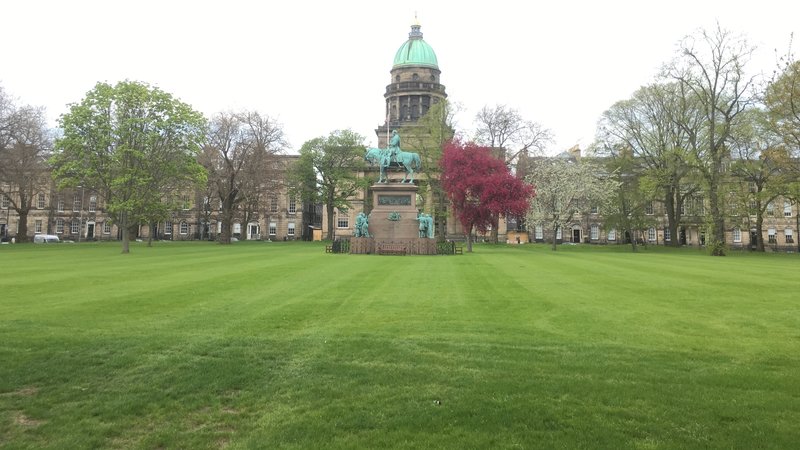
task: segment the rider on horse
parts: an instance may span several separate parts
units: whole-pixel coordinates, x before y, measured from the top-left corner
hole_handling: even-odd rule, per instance
[[[389,162],[396,162],[396,156],[400,149],[400,136],[397,130],[393,130],[392,135],[387,147],[388,153]]]

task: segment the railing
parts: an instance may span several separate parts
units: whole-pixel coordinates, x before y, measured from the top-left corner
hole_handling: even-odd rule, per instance
[[[326,253],[346,253],[344,254],[350,253],[350,243],[349,239],[339,239],[341,240],[336,240],[329,245],[326,246]]]
[[[443,242],[437,242],[437,254],[442,255],[450,255],[463,254],[463,248],[460,244],[453,241],[445,241]]]
[[[387,86],[386,91],[388,93],[396,92],[401,91],[406,91],[423,90],[432,91],[445,92],[445,86],[441,84],[436,83],[414,82],[402,82],[400,83],[394,83]]]

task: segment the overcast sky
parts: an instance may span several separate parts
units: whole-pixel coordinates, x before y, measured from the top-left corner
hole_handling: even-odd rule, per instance
[[[374,129],[384,121],[384,94],[396,50],[405,42],[416,12],[425,39],[436,52],[449,99],[463,106],[456,125],[468,138],[472,134],[475,112],[485,105],[505,104],[555,132],[551,154],[578,144],[585,149],[593,140],[597,118],[615,102],[629,97],[639,86],[652,82],[662,64],[674,57],[677,41],[701,28],[720,26],[745,35],[758,49],[749,71],[771,73],[775,66],[775,51],[787,53],[791,34],[800,28],[800,1],[674,0],[661,2],[629,1],[415,1],[400,2],[339,0],[273,1],[123,1],[37,0],[0,3],[3,37],[0,53],[0,84],[23,103],[46,106],[54,125],[69,103],[78,102],[99,81],[139,80],[158,86],[210,116],[219,111],[244,108],[268,114],[282,122],[293,153],[307,140],[347,127],[365,136],[367,144],[377,144]]]

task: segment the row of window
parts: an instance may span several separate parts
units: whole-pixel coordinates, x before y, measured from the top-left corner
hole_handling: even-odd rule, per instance
[[[775,228],[768,228],[768,242],[773,244],[777,243],[777,234]],[[784,231],[784,237],[785,243],[794,243],[793,234],[793,230],[787,227]]]
[[[287,212],[290,214],[295,214],[297,210],[297,203],[295,198],[289,198]],[[278,197],[273,195],[270,199],[270,213],[274,213],[278,212]]]
[[[83,199],[81,194],[75,193],[73,197],[73,212],[77,212],[81,211],[83,204]],[[97,196],[92,194],[89,198],[88,212],[96,212],[98,204]],[[37,209],[41,210],[46,208],[46,197],[44,193],[37,194]],[[297,212],[297,202],[295,198],[290,198],[288,204],[288,214],[294,214]],[[188,211],[191,207],[190,196],[184,195],[181,199],[181,208]],[[278,212],[278,199],[276,195],[270,198],[270,212]],[[64,212],[65,208],[65,202],[63,198],[58,197],[56,207],[58,212]],[[4,195],[0,201],[0,208],[4,209],[8,209],[10,205],[9,199]],[[205,201],[206,205],[210,204],[210,200],[206,197]],[[220,202],[220,210],[223,209]]]
[[[65,229],[65,225],[69,227],[69,234],[78,234],[80,231],[81,220],[75,220],[67,222],[60,218],[56,220],[56,225],[55,230],[56,234],[63,234]],[[44,232],[42,220],[36,220],[34,223],[34,233],[39,234]],[[111,222],[107,221],[102,223],[102,230],[103,234],[111,234],[112,229]]]
[[[695,198],[694,201],[688,200],[680,206],[680,214],[685,216],[688,205],[694,211],[696,215],[705,215],[705,206],[702,198]],[[792,204],[786,199],[783,206],[783,217],[792,217]],[[653,202],[649,202],[645,207],[645,215],[654,215],[655,212]],[[767,204],[766,215],[772,217],[775,215],[775,209],[774,204],[771,202]],[[754,200],[750,202],[750,209],[754,210],[758,207]],[[597,214],[598,212],[597,207],[591,207],[591,214]]]
[[[65,229],[65,224],[69,229],[69,234],[78,234],[80,231],[81,220],[75,220],[68,222],[60,218],[56,220],[56,234],[63,234]],[[190,227],[187,222],[183,221],[178,224],[180,235],[189,235]],[[44,224],[42,220],[36,220],[34,224],[34,233],[39,234],[44,233]],[[296,232],[296,225],[294,221],[287,224],[287,236],[295,236]],[[164,233],[168,235],[172,234],[174,230],[174,226],[172,222],[164,222]],[[102,223],[102,229],[104,234],[111,234],[111,222],[106,221]],[[268,229],[270,236],[277,236],[277,223],[271,222]],[[233,229],[233,233],[241,233],[241,224],[235,223]],[[221,232],[221,222],[218,222],[218,232]]]
[[[41,210],[46,208],[46,198],[44,193],[38,193],[36,201],[36,207]],[[82,205],[82,199],[80,195],[76,193],[73,199],[73,212],[80,212]],[[97,196],[93,195],[89,197],[89,212],[96,212],[97,206]],[[4,196],[0,200],[0,208],[7,209],[10,207],[10,200]],[[64,212],[65,204],[63,198],[58,198],[57,203],[57,212]]]
[[[590,228],[590,240],[599,240],[600,227],[596,224],[592,224]],[[794,243],[792,228],[788,228],[784,229],[784,243]],[[768,228],[768,243],[777,243],[777,233],[775,228]],[[741,228],[733,228],[733,242],[738,243],[742,242]],[[650,227],[648,230],[648,241],[655,242],[657,237],[656,228]],[[539,240],[543,239],[543,226],[537,225],[534,232],[535,238]],[[613,228],[608,231],[607,238],[608,241],[616,241],[616,230]],[[665,227],[664,232],[664,241],[671,241],[671,230]],[[559,228],[556,233],[556,239],[562,239],[561,229]]]
[[[295,232],[296,228],[294,222],[289,222],[287,225],[287,235],[291,237],[291,236],[295,236]],[[270,236],[276,236],[277,234],[277,224],[273,222],[271,222],[270,224],[269,222],[269,227],[268,231]]]
[[[600,229],[598,224],[592,224],[590,228],[590,240],[598,240]],[[543,240],[543,227],[540,225],[536,225],[534,231],[534,235],[535,239],[539,240]],[[606,240],[610,241],[616,241],[616,229],[613,228],[608,231]],[[562,239],[562,232],[560,227],[556,232],[556,239]],[[655,240],[655,236],[653,233],[653,240]],[[651,229],[655,234],[655,229]]]

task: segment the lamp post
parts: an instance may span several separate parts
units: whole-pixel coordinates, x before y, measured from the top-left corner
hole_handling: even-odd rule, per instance
[[[84,192],[84,188],[82,185],[78,186],[81,190],[81,193],[79,207],[79,226],[78,243],[82,242],[81,241],[81,235],[83,232],[83,210]]]
[[[10,225],[10,211],[11,207],[10,206],[10,202],[6,205],[7,214],[5,228],[5,235],[6,241],[8,241],[8,237]]]

